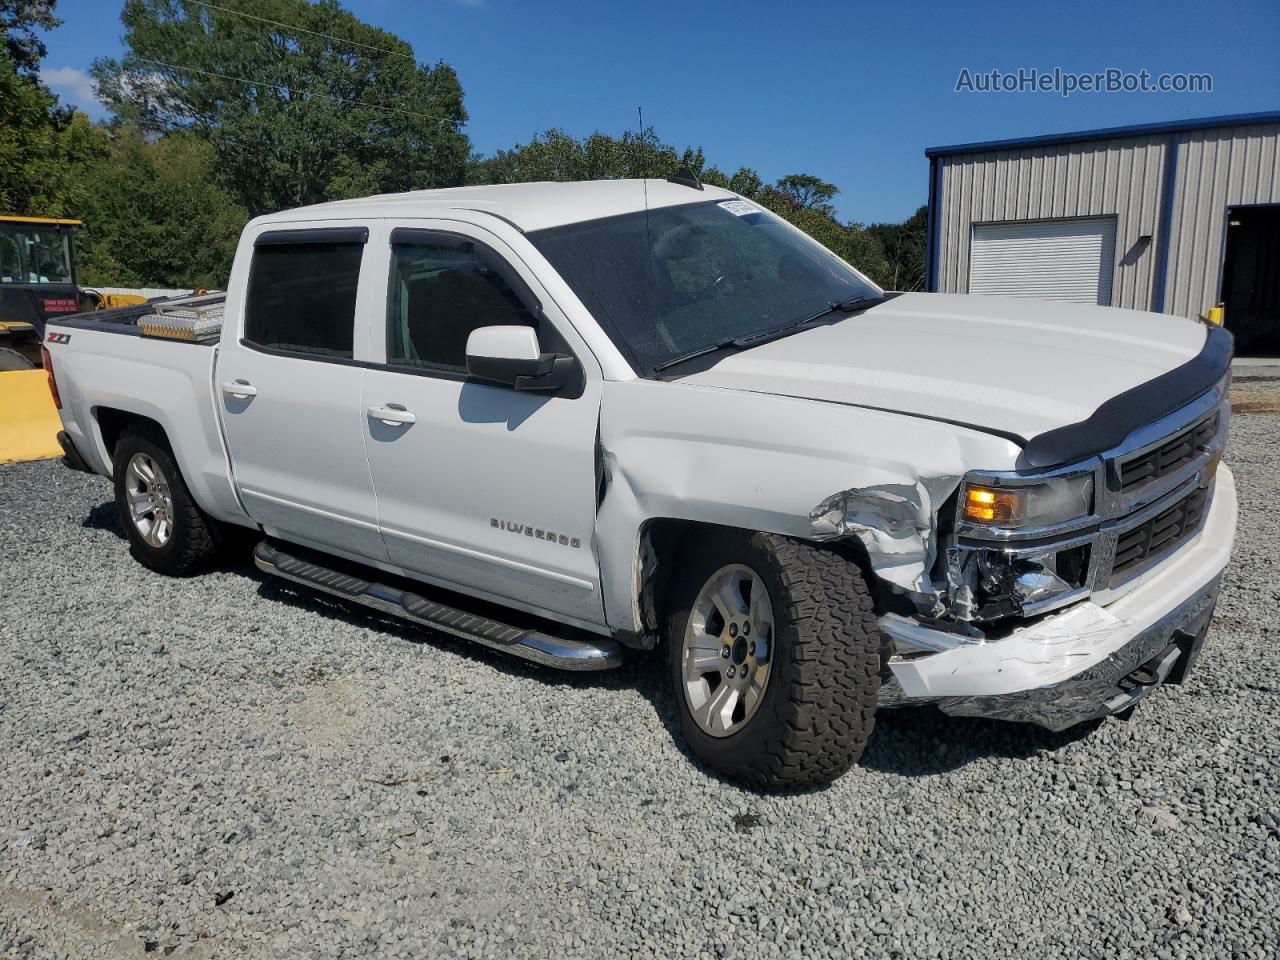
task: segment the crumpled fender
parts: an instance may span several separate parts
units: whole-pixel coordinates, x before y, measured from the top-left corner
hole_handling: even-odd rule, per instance
[[[936,512],[969,469],[1011,469],[1020,449],[1012,441],[973,429],[901,414],[809,400],[673,382],[638,380],[605,383],[599,435],[606,487],[597,518],[606,619],[617,630],[640,631],[640,538],[645,522],[657,518],[683,519],[816,540],[856,537],[866,547],[875,574],[927,606],[937,601],[928,573],[935,550]],[[843,526],[823,519],[839,503],[848,505]]]

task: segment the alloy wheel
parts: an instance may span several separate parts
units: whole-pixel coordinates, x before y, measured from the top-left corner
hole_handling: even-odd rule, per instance
[[[715,737],[727,737],[739,731],[757,711],[767,689],[774,635],[774,621],[771,601],[763,581],[748,566],[737,564],[721,567],[708,579],[694,600],[683,640],[682,674],[684,695],[692,717],[703,732]]]

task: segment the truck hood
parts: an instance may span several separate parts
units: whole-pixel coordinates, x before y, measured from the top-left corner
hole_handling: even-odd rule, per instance
[[[1010,298],[914,293],[904,294],[833,325],[818,327],[729,356],[710,369],[682,378],[687,383],[871,407],[966,424],[1027,439],[1050,430],[1087,419],[1106,400],[1194,359],[1206,342],[1205,326],[1181,317],[1111,308]]]

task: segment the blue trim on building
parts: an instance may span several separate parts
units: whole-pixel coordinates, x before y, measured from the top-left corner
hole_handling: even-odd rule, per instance
[[[976,153],[1035,146],[1040,146],[1123,137],[1162,134],[1176,134],[1195,130],[1218,127],[1229,127],[1280,122],[1280,110],[1257,113],[1230,115],[1095,129],[1075,132],[932,147],[926,149],[925,155],[930,158],[957,154]]]
[[[1178,154],[1182,140],[1181,133],[1172,133],[1166,145],[1166,152],[1162,182],[1162,200],[1157,240],[1159,255],[1155,288],[1152,300],[1152,310],[1159,312],[1166,312],[1168,270],[1172,243],[1171,228],[1177,182]]]
[[[937,277],[938,236],[939,223],[938,170],[940,163],[937,158],[930,158],[930,176],[928,198],[926,233],[926,264],[925,291],[937,292]]]

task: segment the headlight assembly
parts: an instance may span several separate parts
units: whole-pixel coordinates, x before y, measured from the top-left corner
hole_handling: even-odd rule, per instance
[[[961,492],[961,519],[966,522],[996,529],[1021,530],[1029,528],[1052,527],[1091,515],[1093,504],[1093,474],[1087,473],[1046,479],[1025,485],[999,486],[978,480],[966,481]]]

